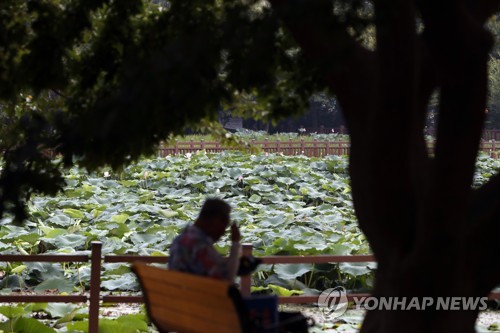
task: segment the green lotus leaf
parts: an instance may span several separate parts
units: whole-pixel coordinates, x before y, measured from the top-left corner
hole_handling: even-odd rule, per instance
[[[59,214],[57,215],[52,217],[47,220],[47,223],[55,225],[60,226],[66,227],[71,225],[74,223],[71,219],[71,218],[65,215]]]
[[[20,317],[26,314],[27,312],[25,308],[21,306],[0,306],[0,313],[9,319],[12,319],[16,317]]]
[[[64,276],[62,268],[60,263],[38,262],[31,262],[26,264],[31,274],[35,278],[40,282],[51,278],[58,277],[62,277]]]
[[[43,237],[42,239],[48,243],[53,244],[57,248],[61,249],[62,248],[70,248],[74,249],[82,246],[85,245],[87,238],[85,235],[77,234],[61,234],[54,238]]]
[[[22,273],[25,269],[26,271],[27,266],[25,265],[20,265],[16,267],[11,270],[11,273],[14,274],[18,274]]]
[[[356,277],[359,276],[369,274],[373,271],[376,267],[375,263],[353,263],[345,262],[343,263],[339,263],[339,267],[342,272],[345,273],[349,274]]]
[[[116,275],[109,279],[105,281],[101,282],[101,287],[110,291],[117,290],[127,291],[128,290],[133,291],[137,291],[139,288],[138,282],[137,282],[134,273],[127,273],[120,275]]]
[[[35,233],[31,233],[29,234],[21,235],[20,234],[19,239],[24,241],[30,244],[34,244],[38,241],[41,236],[39,234]]]
[[[126,187],[131,187],[136,186],[138,182],[134,180],[123,180],[119,181],[120,184]]]
[[[67,313],[56,321],[55,324],[57,325],[63,323],[71,322],[75,317],[78,311],[77,307],[70,312]]]
[[[268,284],[269,288],[277,295],[283,297],[288,297],[290,296],[303,294],[303,291],[297,290],[291,290],[278,286],[272,284]]]
[[[120,214],[112,216],[111,221],[119,223],[124,223],[128,220],[129,216],[130,215],[124,214]]]
[[[166,218],[171,218],[179,215],[179,213],[175,211],[171,210],[160,210],[160,214]]]
[[[88,321],[84,320],[86,321],[75,321],[70,323],[66,325],[66,328],[68,332],[73,332],[77,331],[78,332],[82,332],[87,333],[89,324]]]
[[[99,333],[137,333],[137,328],[128,326],[124,323],[120,322],[116,320],[106,319],[101,319],[99,322]]]
[[[254,194],[248,199],[250,202],[257,203],[261,201],[261,196],[257,195],[258,194]]]
[[[145,316],[141,314],[138,314],[134,315],[124,315],[117,318],[117,322],[131,328],[134,328],[139,331],[145,331],[145,332],[149,331],[148,324],[147,326],[146,320],[147,320]]]
[[[48,313],[54,318],[60,318],[64,317],[67,313],[71,313],[74,310],[78,308],[78,306],[74,304],[66,303],[48,303],[48,305],[46,311]]]
[[[26,318],[22,317],[15,320],[14,325],[14,332],[31,333],[56,333],[55,330],[46,326],[37,320],[32,318]],[[8,328],[10,327],[10,323],[1,323],[6,325],[7,329],[0,327],[1,330],[2,328],[5,332],[9,332]]]
[[[330,253],[330,254],[335,255],[350,255],[355,248],[356,247],[350,244],[343,243],[341,244],[333,244],[329,245]]]
[[[291,280],[299,277],[307,273],[312,271],[314,268],[313,264],[276,264],[274,267],[274,271],[278,276],[279,278],[287,280]]]
[[[109,235],[120,237],[123,237],[125,234],[126,233],[130,231],[130,229],[126,224],[123,223],[117,224],[113,227],[109,227],[108,225]]]
[[[50,229],[45,230],[48,232],[45,234],[45,238],[55,238],[61,235],[63,235],[67,233],[67,230],[58,228],[52,228],[49,230]]]
[[[131,271],[130,265],[128,265],[121,263],[109,263],[104,265],[105,273],[105,274],[110,275],[121,275],[126,273],[130,273]]]
[[[48,290],[57,290],[60,292],[68,292],[68,293],[73,291],[74,285],[71,281],[65,278],[51,278],[44,281],[34,288],[34,291],[38,293],[42,293]]]
[[[63,209],[63,212],[70,217],[74,219],[83,219],[84,217],[85,216],[83,212],[79,210],[71,208],[65,208],[67,209]]]

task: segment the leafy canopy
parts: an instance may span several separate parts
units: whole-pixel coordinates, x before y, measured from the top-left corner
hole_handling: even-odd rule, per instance
[[[51,0],[24,2],[8,0],[0,2],[0,65],[1,148],[5,150],[5,164],[0,181],[0,214],[10,210],[20,219],[24,218],[24,204],[31,192],[56,193],[63,185],[60,166],[70,167],[75,161],[91,170],[107,163],[116,169],[144,154],[154,153],[155,144],[171,135],[182,133],[186,127],[196,128],[212,126],[220,108],[248,101],[264,106],[253,110],[261,117],[274,118],[301,112],[315,87],[314,71],[303,63],[301,51],[279,24],[278,18],[265,1],[181,1],[155,2],[132,0],[125,6],[119,1],[92,0]],[[65,157],[59,165],[52,164],[43,151],[49,147]],[[350,6],[338,8],[345,20]]]

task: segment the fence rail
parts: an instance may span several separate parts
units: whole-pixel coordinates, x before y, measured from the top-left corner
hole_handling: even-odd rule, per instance
[[[348,134],[347,130],[344,126],[338,127],[327,127],[322,126],[318,127],[309,127],[305,128],[305,133],[330,134],[334,133],[343,134]],[[493,140],[500,141],[500,129],[484,129],[481,136],[483,140]],[[430,128],[425,133],[429,135],[435,132],[435,129]]]
[[[301,140],[297,141],[292,139],[288,141],[260,141],[250,140],[248,148],[252,147],[260,149],[263,153],[270,153],[281,154],[289,156],[302,155],[309,157],[321,157],[329,155],[336,155],[338,156],[349,155],[350,151],[350,141],[335,141]],[[180,155],[202,151],[209,153],[219,153],[225,151],[242,149],[238,147],[227,147],[216,141],[185,141],[187,142],[162,143],[156,152],[159,157],[165,157],[169,155]],[[492,158],[500,158],[500,142],[494,139],[481,141],[479,151],[489,154]],[[57,156],[55,152],[51,149],[43,151],[46,155],[52,158]],[[427,143],[430,154],[432,154],[435,142],[429,142]],[[492,131],[491,137],[500,138],[500,129],[498,133]],[[383,153],[385,149],[382,145],[379,150]]]
[[[259,141],[251,140],[249,143],[250,146],[258,148],[266,153],[281,153],[285,155],[303,155],[311,157],[319,157],[327,155],[348,155],[350,150],[350,143],[347,141],[338,141],[336,142],[322,141],[291,140],[287,141]],[[162,145],[158,150],[158,156],[163,157],[170,155],[174,155],[192,153],[202,150],[208,153],[216,153],[229,150],[234,150],[238,148],[226,147],[217,142],[193,141],[187,142],[177,142],[172,145]]]
[[[488,130],[484,130],[482,134],[483,141],[484,140],[491,140],[500,141],[500,130],[498,129],[490,129]]]
[[[293,139],[288,141],[257,141],[253,140],[249,142],[250,146],[258,148],[263,152],[268,153],[280,153],[286,155],[304,155],[310,157],[320,157],[328,155],[349,155],[350,151],[350,145],[349,141],[320,141],[316,140],[310,141],[302,140],[298,141]],[[163,157],[170,155],[175,155],[193,153],[200,151],[204,151],[208,153],[218,153],[224,151],[238,149],[231,147],[226,147],[217,142],[192,141],[186,142],[175,142],[175,144],[162,144],[158,150],[158,156]],[[491,157],[496,158],[500,157],[500,143],[493,140],[481,142],[479,150],[490,155]],[[434,142],[428,142],[429,151],[432,153],[434,146]],[[500,129],[498,136],[500,139]],[[382,152],[384,151],[382,146]]]
[[[91,266],[89,294],[79,295],[0,295],[0,302],[48,302],[71,303],[89,303],[89,333],[98,333],[99,314],[100,302],[119,303],[144,303],[143,296],[121,295],[101,295],[101,275],[102,263],[131,263],[137,261],[152,263],[164,264],[168,263],[168,257],[152,256],[120,255],[110,255],[102,256],[102,242],[92,242],[90,256],[82,255],[0,255],[0,262],[90,262]],[[321,255],[319,256],[273,256],[261,257],[264,264],[320,263],[363,262],[372,262],[376,259],[370,255],[339,256],[335,255]],[[303,296],[279,297],[279,302],[300,304],[313,303],[317,302],[318,296],[308,295]],[[242,295],[246,296],[250,294],[251,286],[251,276],[241,277],[240,286]],[[353,294],[347,294],[347,298],[350,302],[356,297],[367,297],[371,294],[363,293]],[[253,247],[249,244],[243,244],[243,254],[252,255]],[[493,292],[489,294],[489,299],[500,299],[500,292]]]

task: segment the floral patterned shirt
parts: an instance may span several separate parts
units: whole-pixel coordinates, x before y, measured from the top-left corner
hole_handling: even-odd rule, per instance
[[[227,279],[229,274],[226,260],[216,251],[213,245],[213,240],[201,229],[194,225],[188,225],[180,235],[175,238],[170,248],[170,256],[168,264],[169,269],[220,279]]]

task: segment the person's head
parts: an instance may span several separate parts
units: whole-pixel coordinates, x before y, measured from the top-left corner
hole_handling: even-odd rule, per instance
[[[205,232],[216,242],[225,232],[230,222],[230,215],[231,209],[229,205],[223,200],[214,198],[211,198],[206,200],[195,223],[197,227],[201,228]]]

